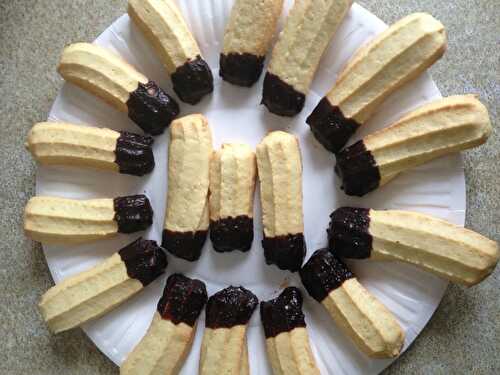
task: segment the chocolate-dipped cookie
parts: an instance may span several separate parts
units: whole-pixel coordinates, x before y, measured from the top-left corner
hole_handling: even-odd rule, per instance
[[[487,109],[477,98],[471,95],[448,97],[422,106],[406,115],[395,123],[388,127],[367,136],[362,140],[338,153],[336,157],[337,161],[335,170],[342,180],[342,187],[346,194],[350,195],[361,196],[387,183],[400,173],[442,156],[481,145],[491,136],[492,128]]]
[[[262,243],[267,264],[274,264],[281,269],[295,272],[300,269],[306,252],[306,246],[304,238],[302,183],[302,166],[301,155],[298,140],[294,135],[280,131],[268,134],[257,147],[257,156],[258,172],[260,183],[260,197],[263,215],[264,238]]]
[[[430,15],[423,13],[415,13],[404,18],[394,24],[389,28],[357,51],[339,75],[335,84],[328,94],[320,102],[308,118],[307,122],[316,138],[327,150],[336,153],[341,150],[358,127],[364,124],[376,111],[387,97],[403,85],[417,77],[441,57],[446,50],[447,40],[444,26]]]
[[[173,274],[168,279],[161,298],[158,303],[152,322],[145,335],[138,344],[128,356],[120,368],[120,375],[151,375],[155,374],[172,375],[178,375],[191,348],[196,328],[196,322],[207,300],[207,293],[205,285],[201,280],[192,279],[180,274]]]
[[[213,153],[210,165],[210,236],[214,249],[219,252],[227,252],[235,250],[248,251],[251,247],[253,239],[253,208],[256,173],[256,160],[254,151],[246,144],[223,144],[220,150]]]
[[[264,81],[262,102],[272,113],[282,116],[294,116],[302,110],[306,97],[322,56],[334,34],[352,5],[352,0],[305,0],[296,1],[287,18],[286,23],[272,52],[271,60]]]
[[[354,275],[345,264],[327,249],[323,249],[315,252],[300,271],[301,280],[308,293],[317,301],[323,305],[337,325],[354,343],[360,350],[369,356],[376,358],[388,358],[398,356],[403,346],[405,334],[393,314],[357,281]]]
[[[220,56],[220,67],[219,74],[225,80],[236,85],[250,87],[259,79],[263,69],[265,56],[270,46],[283,5],[283,0],[236,0],[232,8],[230,17],[225,30],[222,52]]]
[[[131,233],[144,230],[152,224],[153,216],[153,211],[147,197],[143,195],[136,195],[107,199],[77,200],[45,196],[37,196],[30,199],[25,208],[24,215],[24,229],[26,234],[34,240],[44,243],[80,243],[112,237],[118,233]]]
[[[170,76],[173,84],[173,89],[182,101],[191,104],[196,104],[206,95],[213,91],[213,77],[209,66],[202,57],[201,52],[195,39],[188,27],[179,9],[173,0],[128,0],[128,14],[134,23],[150,43]]]
[[[168,186],[167,205],[163,236],[162,246],[174,255],[189,261],[193,261],[199,258],[208,233],[209,223],[209,203],[208,205],[210,159],[213,151],[211,132],[206,118],[200,114],[194,114],[175,120],[170,129],[170,140],[168,162]]]
[[[58,333],[81,325],[91,320],[99,317],[112,310],[137,293],[163,273],[168,261],[164,252],[154,241],[146,240],[139,238],[99,264],[88,270],[66,279],[49,289],[42,297],[39,306],[43,317],[52,332]]]
[[[59,74],[67,81],[98,97],[119,111],[123,112],[145,132],[154,135],[160,134],[169,126],[171,122],[179,113],[178,104],[154,82],[150,80],[138,71],[119,56],[102,47],[95,44],[83,43],[77,43],[64,48],[58,67]]]

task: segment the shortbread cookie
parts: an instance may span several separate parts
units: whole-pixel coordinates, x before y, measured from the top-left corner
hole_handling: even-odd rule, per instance
[[[268,134],[257,147],[257,160],[260,185],[260,194],[264,232],[264,238],[262,243],[267,264],[276,264],[280,269],[289,270],[295,272],[300,269],[306,252],[306,246],[304,238],[303,210],[302,203],[302,163],[298,140],[295,136],[281,131],[277,131]]]
[[[265,302],[261,302],[260,307],[261,318],[264,329],[266,340],[267,353],[271,364],[274,375],[286,375],[290,374],[303,375],[321,375],[318,369],[310,347],[309,336],[306,327],[305,319],[302,309],[303,298],[299,289],[294,287],[288,287],[282,292],[278,298]]]
[[[444,54],[447,44],[447,39],[444,26],[430,15],[423,13],[415,13],[404,18],[394,24],[384,32],[358,50],[340,74],[335,84],[325,98],[323,98],[308,118],[307,122],[316,138],[328,150],[335,153],[341,150],[355,131],[371,117],[385,99],[403,85],[417,77],[435,62]]]
[[[66,279],[51,288],[42,296],[39,306],[43,317],[52,332],[57,333],[82,325],[90,320],[95,319],[107,313],[137,293],[163,273],[167,263],[167,259],[163,251],[154,241],[146,240],[139,238],[99,264],[88,270]]]
[[[220,58],[220,67],[219,74],[225,80],[236,85],[250,87],[258,80],[262,72],[266,53],[270,47],[283,6],[283,0],[236,0],[232,8],[230,18],[225,30],[223,48]]]
[[[344,207],[338,209],[332,213],[328,233],[330,249],[340,256],[347,258],[385,260],[395,260],[409,263],[449,280],[470,286],[478,283],[487,277],[494,269],[499,259],[498,243],[472,231],[424,214],[413,212],[393,210],[381,211],[370,209]]]
[[[207,293],[205,285],[201,280],[192,279],[180,274],[173,274],[168,279],[162,296],[158,303],[152,322],[144,337],[128,356],[120,368],[120,375],[178,375],[191,348],[196,328],[196,322],[207,300]]]
[[[77,200],[45,196],[37,196],[30,199],[25,208],[24,217],[24,231],[32,239],[43,243],[66,244],[74,244],[112,237],[118,233],[131,233],[144,230],[152,224],[153,218],[153,211],[147,197],[143,195],[137,195],[106,199]]]
[[[246,364],[247,360],[246,338],[247,324],[258,304],[258,298],[248,290],[242,287],[235,287],[231,286],[216,293],[209,298],[206,309],[206,325],[202,343],[199,370],[199,375],[218,375],[222,374],[237,375],[248,373]]]
[[[227,252],[235,250],[248,251],[251,247],[253,239],[253,208],[256,173],[256,160],[254,151],[248,146],[244,144],[223,144],[220,150],[213,153],[210,166],[210,236],[214,249],[219,252]]]
[[[196,40],[190,31],[179,9],[173,0],[128,0],[128,14],[151,44],[171,78],[174,90],[182,101],[191,104],[196,104],[206,95],[213,91],[213,78],[210,68],[202,56]]]
[[[165,248],[175,256],[191,261],[197,260],[201,254],[201,250],[205,242],[209,226],[209,207],[208,200],[210,159],[213,151],[211,132],[206,118],[198,113],[175,120],[170,129],[170,139],[168,169],[168,187],[167,206],[162,245]]]
[[[75,125],[67,123],[44,122],[35,124],[29,133],[26,145],[36,161],[43,165],[59,165],[94,168],[101,170],[112,171],[139,176],[146,174],[152,171],[155,165],[152,147],[153,141],[152,137],[122,131],[118,132],[110,129]]]
[[[272,113],[283,116],[294,116],[300,112],[304,105],[306,96],[319,64],[320,60],[330,41],[352,5],[352,0],[304,0],[296,1],[287,18],[285,26],[272,52],[271,60],[265,77],[262,102]]]
[[[356,345],[362,351],[370,357],[379,358],[388,358],[398,356],[403,346],[405,336],[403,331],[393,314],[360,284],[352,273],[343,262],[326,249],[316,251],[300,271],[301,280],[310,295],[324,306],[337,325]]]
[[[98,97],[116,109],[127,114],[129,118],[137,124],[145,132],[154,135],[160,134],[169,126],[171,122],[179,113],[178,104],[155,83],[140,73],[119,56],[108,50],[98,45],[86,43],[76,43],[65,48],[61,57],[58,69],[59,74],[67,81]]]
[[[491,136],[492,128],[487,108],[472,95],[450,97],[427,104],[408,114],[391,126],[374,133],[337,154],[336,173],[341,177],[345,194],[361,196],[387,183],[400,173],[442,156],[481,145]]]

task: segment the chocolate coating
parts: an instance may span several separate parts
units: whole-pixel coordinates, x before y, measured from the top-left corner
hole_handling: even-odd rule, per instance
[[[311,257],[300,271],[300,275],[303,285],[311,296],[320,303],[327,297],[329,293],[342,285],[347,279],[354,278],[353,274],[344,263],[327,249],[322,249],[316,251]]]
[[[250,291],[242,287],[237,287],[231,286],[212,295],[208,300],[206,308],[206,327],[211,329],[222,328],[231,328],[238,325],[246,325],[250,319],[258,303],[257,297]]]
[[[259,78],[262,72],[264,64],[265,56],[258,56],[248,53],[229,53],[228,55],[220,54],[220,67],[219,74],[224,80],[236,85],[247,87],[251,87]]]
[[[303,300],[302,295],[299,289],[295,287],[288,287],[282,292],[278,298],[265,302],[261,302],[260,307],[260,312],[266,338],[275,337],[281,333],[285,332],[289,332],[298,327],[306,327],[305,318],[302,309]]]
[[[370,218],[369,213],[370,209],[347,207],[343,207],[334,211],[330,216],[331,220],[327,231],[330,250],[340,257],[360,259],[369,258],[371,253],[373,239],[369,231]]]
[[[115,214],[114,219],[118,225],[118,232],[123,233],[132,233],[138,231],[144,230],[152,224],[153,220],[153,211],[148,198],[144,195],[135,195],[131,196],[119,197],[114,199],[114,208]]]
[[[265,76],[264,82],[262,103],[267,107],[270,112],[282,116],[292,117],[299,113],[303,108],[305,101],[305,94],[302,93],[296,90],[277,76],[271,73],[267,72]]]
[[[264,234],[264,238],[262,241],[262,245],[264,249],[264,253],[267,264],[276,264],[280,269],[295,272],[300,270],[306,253],[306,246],[303,234],[299,233],[300,234],[291,234],[273,237],[266,237]]]
[[[210,236],[214,249],[219,252],[229,252],[235,250],[239,250],[243,252],[250,250],[253,240],[253,218],[243,215],[235,217],[230,217],[214,221],[210,221]]]
[[[379,187],[380,179],[380,172],[372,153],[366,147],[362,140],[346,148],[336,155],[337,163],[336,161],[335,172],[342,180],[342,188],[347,195],[362,196]]]
[[[208,231],[184,232],[177,232],[164,229],[162,239],[162,246],[175,256],[190,261],[195,261],[200,258],[202,249],[206,239]]]
[[[145,84],[140,83],[137,89],[131,93],[127,103],[129,118],[137,124],[145,132],[154,135],[160,135],[169,126],[172,121],[179,113],[179,107],[176,101],[166,93],[152,80]]]
[[[334,153],[339,152],[345,145],[349,139],[356,131],[360,125],[354,120],[345,117],[338,106],[333,106],[325,96],[318,104],[309,116],[306,121],[315,137],[326,149]]]
[[[119,167],[120,173],[142,176],[152,171],[155,165],[153,152],[151,147],[154,141],[152,137],[148,136],[143,136],[136,134],[122,131],[117,141],[115,152],[116,157],[115,162]]]
[[[177,68],[175,72],[170,76],[173,84],[173,89],[182,101],[191,104],[196,104],[206,95],[213,92],[213,77],[210,68],[206,62],[198,55],[195,59],[187,61],[187,62]]]
[[[181,274],[172,274],[167,280],[162,296],[159,301],[156,309],[163,319],[169,320],[175,324],[184,323],[193,327],[207,301],[207,293],[205,284],[201,281],[196,279],[191,279]]]
[[[128,277],[139,280],[145,287],[163,273],[168,263],[165,254],[155,241],[140,238],[130,244],[119,250],[119,255],[126,266]]]

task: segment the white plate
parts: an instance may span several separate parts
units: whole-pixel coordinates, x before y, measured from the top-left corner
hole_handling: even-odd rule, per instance
[[[179,0],[179,4],[197,39],[204,55],[213,70],[215,81],[215,93],[196,106],[181,105],[182,115],[202,111],[209,119],[217,148],[223,142],[239,140],[255,146],[271,129],[285,129],[299,136],[304,162],[304,181],[305,233],[309,255],[326,244],[326,229],[331,211],[341,205],[353,205],[377,208],[396,208],[421,211],[464,225],[465,191],[462,163],[459,156],[446,157],[400,176],[388,185],[361,199],[347,197],[340,191],[333,172],[334,158],[315,141],[305,123],[305,118],[331,86],[339,70],[358,47],[386,27],[382,21],[358,5],[354,5],[323,58],[302,113],[292,120],[271,115],[260,104],[262,80],[251,89],[236,87],[221,81],[218,76],[218,59],[224,27],[232,4],[232,0]],[[154,225],[143,235],[157,241],[161,240],[167,184],[167,134],[156,138],[154,148],[156,167],[152,174],[144,178],[59,167],[40,168],[37,175],[37,194],[77,198],[112,197],[126,194],[147,193],[155,210]],[[409,346],[428,321],[441,299],[447,283],[408,265],[366,262],[350,262],[361,282],[395,313],[406,332],[405,349]],[[261,245],[260,205],[256,196],[255,213],[255,241],[250,253],[219,254],[214,252],[208,240],[201,259],[195,263],[188,263],[170,256],[167,273],[180,272],[203,279],[206,283],[210,294],[230,284],[247,286],[263,300],[275,296],[283,284],[300,284],[296,276],[265,265]],[[122,306],[97,321],[85,325],[84,329],[100,350],[119,365],[144,334],[149,324],[165,282],[165,275]],[[372,360],[363,355],[340,333],[320,306],[305,294],[305,311],[314,353],[323,374],[376,374],[390,364],[392,360]],[[117,112],[74,86],[65,84],[50,111],[49,119],[138,131],[126,115]],[[95,42],[114,50],[172,94],[171,85],[157,58],[125,14],[111,25]],[[81,246],[45,246],[44,250],[55,282],[88,268],[136,238],[137,234]],[[429,75],[425,75],[400,90],[381,107],[379,113],[357,133],[356,139],[388,124],[409,110],[423,103],[441,96]],[[270,374],[259,316],[256,312],[251,320],[248,338],[252,374]],[[181,374],[195,374],[197,368],[204,318],[202,313],[194,344]]]

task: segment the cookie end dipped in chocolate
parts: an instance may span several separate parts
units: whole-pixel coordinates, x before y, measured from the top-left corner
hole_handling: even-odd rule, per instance
[[[287,270],[294,272],[300,270],[306,253],[306,246],[303,234],[299,233],[300,234],[291,234],[273,237],[266,237],[265,234],[262,241],[262,245],[264,249],[264,253],[267,264],[274,264],[283,270]]]
[[[144,132],[154,135],[160,135],[169,126],[172,121],[179,113],[179,107],[176,101],[162,90],[155,82],[150,81],[146,84],[140,83],[137,89],[131,93],[128,102],[127,100],[128,114],[129,118],[142,128]]]
[[[162,319],[169,320],[175,324],[184,323],[193,327],[207,301],[207,292],[205,284],[201,281],[196,279],[191,279],[181,274],[172,274],[167,280],[162,296],[157,305],[157,310]]]
[[[201,251],[206,240],[208,231],[204,230],[193,232],[194,231],[186,232],[180,232],[164,229],[162,239],[162,246],[168,251],[175,256],[190,261],[195,261],[199,259],[201,255]]]
[[[132,196],[119,197],[114,199],[114,208],[115,214],[114,219],[118,225],[118,232],[123,233],[131,233],[144,230],[152,224],[153,220],[153,211],[148,198],[144,195],[136,195]]]
[[[238,86],[251,87],[254,83],[258,81],[263,69],[265,57],[263,56],[258,56],[248,53],[230,53],[226,54],[220,54],[220,66],[219,75],[226,81]]]
[[[264,81],[262,104],[266,106],[270,112],[282,116],[292,117],[298,114],[303,109],[305,101],[305,94],[299,92],[280,78],[272,73],[267,72]]]
[[[334,153],[339,152],[345,145],[349,139],[356,131],[360,126],[355,120],[346,118],[339,107],[331,104],[326,96],[324,97],[309,116],[306,121],[316,139],[328,150]]]
[[[213,76],[209,66],[202,57],[198,55],[195,59],[189,60],[181,66],[178,67],[175,72],[170,76],[173,84],[173,89],[182,101],[193,105],[198,103],[206,95],[213,92]]]
[[[275,299],[260,303],[260,312],[266,338],[275,337],[281,333],[285,332],[289,332],[298,327],[306,327],[305,318],[302,309],[303,300],[302,295],[299,289],[295,287],[288,287]]]
[[[348,279],[354,278],[353,274],[344,263],[327,249],[322,249],[316,251],[306,263],[299,273],[302,283],[310,295],[319,302],[323,301],[331,291],[341,286]]]
[[[206,308],[206,327],[211,329],[224,328],[231,328],[238,325],[246,325],[251,317],[258,304],[258,299],[252,292],[242,287],[237,287],[231,286],[212,295],[208,300]]]
[[[120,173],[141,176],[151,172],[154,168],[155,164],[152,146],[154,139],[150,136],[144,136],[132,133],[121,131],[116,146],[115,153],[116,157],[115,162],[119,167]]]
[[[155,241],[140,238],[135,241],[120,250],[119,249],[119,254],[127,269],[127,273],[129,277],[139,280],[145,287],[163,273],[168,263],[165,254]]]
[[[347,195],[356,196],[362,196],[379,187],[381,177],[379,169],[371,152],[366,147],[362,140],[344,149],[336,155],[336,161],[335,172],[342,180],[342,188]]]
[[[341,257],[359,259],[365,259],[370,257],[373,239],[369,231],[370,218],[369,213],[370,209],[361,208],[343,207],[334,211],[330,216],[331,220],[327,231],[328,235],[329,247],[335,254]]]
[[[253,218],[243,215],[235,217],[229,217],[212,221],[210,223],[210,236],[214,249],[218,252],[229,252],[235,250],[246,252],[250,250],[253,240],[254,235],[253,230]]]

